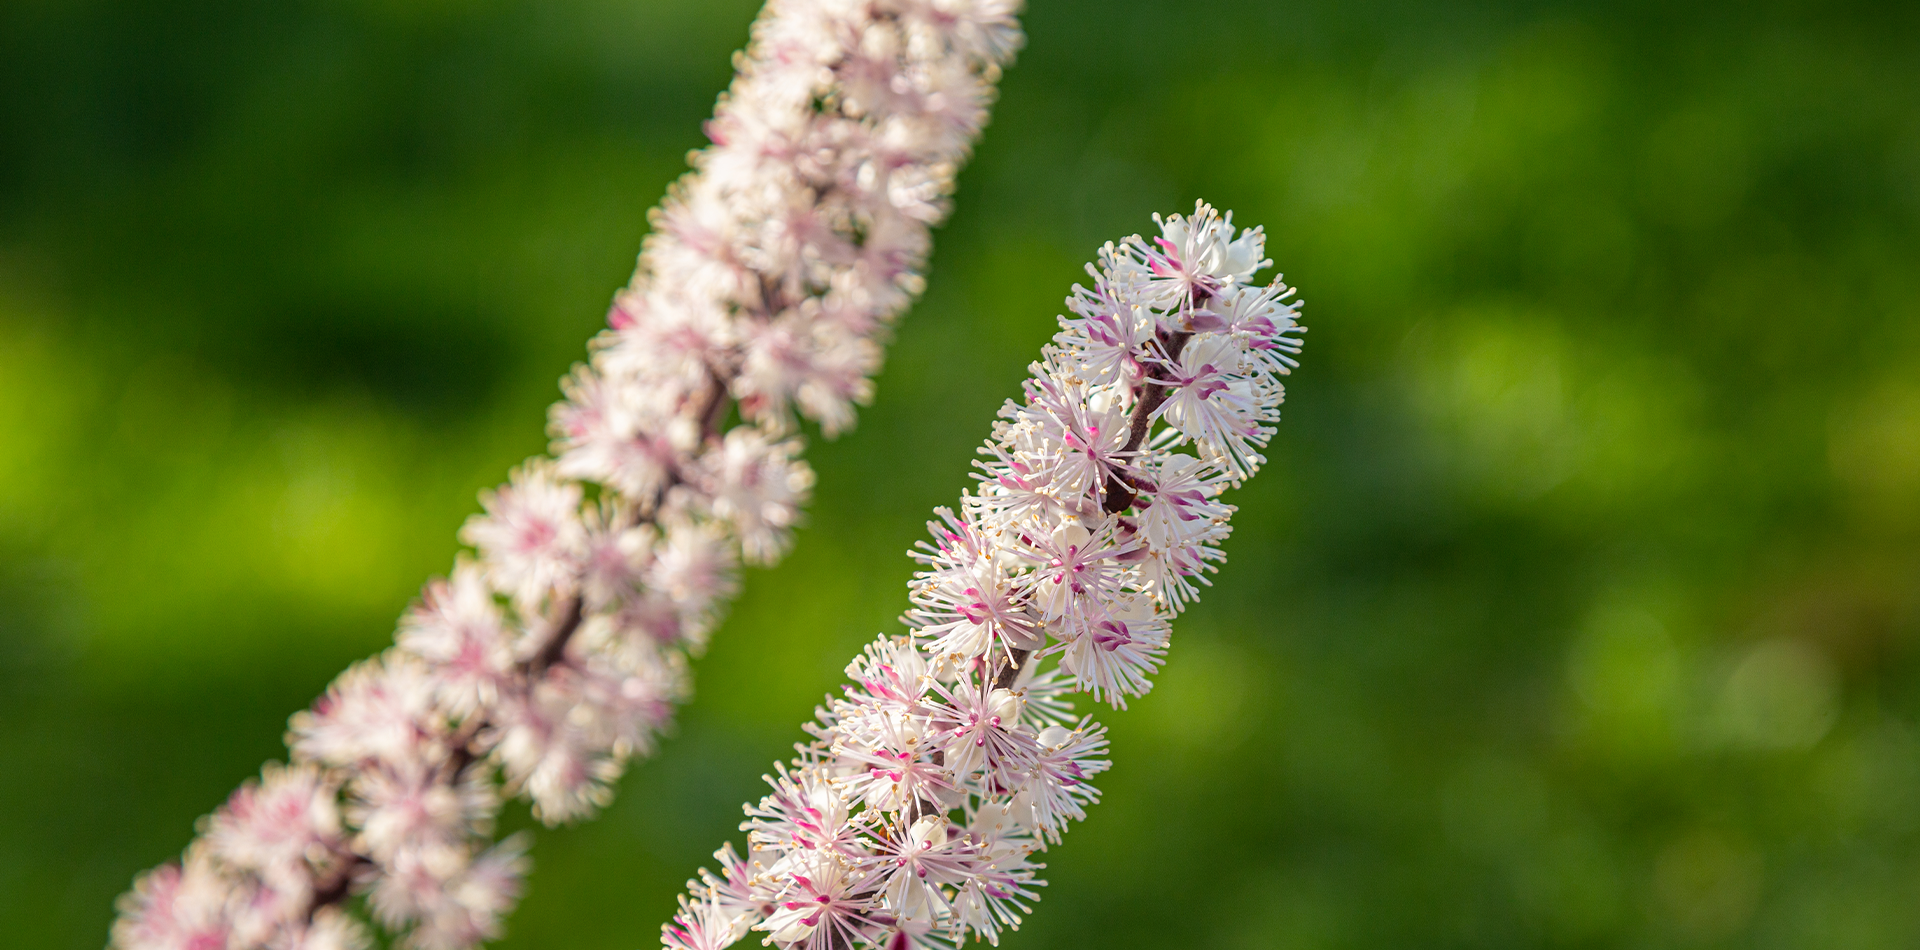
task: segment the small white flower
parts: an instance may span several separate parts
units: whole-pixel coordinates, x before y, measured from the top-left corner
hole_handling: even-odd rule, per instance
[[[438,850],[463,851],[469,838],[478,830],[488,828],[497,804],[491,784],[468,780],[457,786],[446,783],[439,768],[410,763],[364,770],[355,779],[347,813],[353,824],[360,829],[356,844],[375,860],[388,861],[403,850],[422,852]]]
[[[226,947],[233,930],[232,911],[236,900],[245,898],[237,881],[225,877],[207,857],[190,852],[183,865],[166,864],[137,878],[134,888],[118,901],[120,917],[113,927],[112,940],[116,950],[194,950]]]
[[[817,950],[861,946],[869,944],[884,924],[875,918],[873,904],[855,889],[862,883],[853,870],[830,858],[818,856],[802,862],[786,877],[786,887],[775,897],[774,910],[753,929],[768,931],[771,940],[785,946]]]
[[[422,908],[422,924],[408,938],[408,945],[419,950],[464,950],[500,936],[502,932],[501,919],[516,903],[528,862],[524,856],[526,842],[522,836],[516,835],[491,848],[443,883],[435,902]]]
[[[565,384],[568,399],[553,406],[551,429],[555,436],[556,473],[567,478],[595,481],[616,488],[628,498],[650,500],[679,477],[678,465],[688,453],[693,433],[689,427],[662,423],[671,418],[649,395],[649,387],[581,368]]]
[[[609,756],[608,744],[598,741],[574,714],[583,704],[580,678],[559,672],[538,682],[530,694],[502,704],[490,737],[511,792],[523,792],[532,799],[534,816],[551,825],[581,818],[604,806],[611,798],[610,784],[620,775],[620,764]]]
[[[336,907],[322,907],[315,911],[311,919],[303,924],[297,920],[287,922],[285,929],[267,942],[267,950],[364,950],[372,944],[371,936],[363,925]]]
[[[1224,218],[1203,202],[1197,202],[1193,215],[1153,216],[1163,233],[1153,241],[1155,250],[1140,242],[1149,271],[1154,275],[1151,282],[1158,301],[1184,308],[1198,304],[1236,283],[1245,283],[1253,273],[1271,264],[1264,256],[1264,232],[1258,227],[1245,230],[1236,237],[1229,212]]]
[[[335,779],[312,764],[285,766],[270,763],[263,768],[260,780],[247,782],[233,794],[223,808],[211,815],[204,830],[206,845],[219,860],[232,868],[254,872],[278,886],[297,890],[310,885],[310,859],[332,854],[340,845],[339,789]]]
[[[463,717],[494,702],[513,666],[512,643],[504,627],[505,621],[479,566],[465,559],[457,563],[449,579],[429,583],[420,602],[403,617],[396,640],[400,648],[425,662],[437,704],[448,716]]]
[[[1168,628],[1164,622],[1150,616],[1128,619],[1129,612],[1122,607],[1068,636],[1060,653],[1060,667],[1073,675],[1079,687],[1099,699],[1125,709],[1125,697],[1142,695],[1152,687],[1150,677],[1162,664],[1168,637]]]
[[[645,575],[647,588],[668,596],[679,615],[683,636],[698,646],[712,623],[718,603],[730,597],[737,586],[734,551],[721,529],[712,523],[693,523],[684,520],[667,524],[664,543],[657,547],[655,556]]]
[[[424,663],[403,653],[391,653],[350,666],[309,709],[293,715],[288,743],[296,757],[339,767],[354,767],[365,759],[397,764],[438,758],[431,740],[443,730],[434,702],[436,682]]]
[[[716,898],[709,894],[693,901],[684,895],[680,897],[680,907],[669,924],[663,925],[662,944],[669,950],[721,950],[736,943],[740,937],[735,928],[736,916],[727,912]]]
[[[1266,460],[1258,453],[1275,431],[1262,423],[1277,420],[1277,383],[1262,375],[1249,376],[1243,369],[1248,365],[1244,340],[1230,334],[1210,334],[1190,341],[1175,360],[1163,364],[1166,384],[1172,392],[1155,412],[1184,436],[1196,442],[1208,457],[1219,460],[1227,472],[1242,479],[1254,473]]]
[[[540,605],[574,588],[586,533],[580,519],[581,489],[577,483],[561,480],[551,464],[535,459],[515,471],[508,485],[482,495],[486,514],[472,517],[462,529],[461,539],[478,549],[490,581],[496,589],[511,596],[523,612],[536,613]]]
[[[1114,276],[1093,269],[1095,289],[1090,291],[1076,283],[1067,303],[1076,317],[1064,318],[1055,342],[1074,359],[1071,369],[1091,385],[1120,384],[1130,386],[1137,384],[1147,371],[1140,361],[1158,327],[1153,311],[1139,301],[1139,287],[1119,284]]]
[[[729,432],[719,447],[703,456],[700,462],[714,515],[728,524],[748,562],[767,565],[783,554],[790,541],[790,531],[815,480],[811,469],[795,457],[800,446],[794,441],[771,441],[764,433],[742,427]]]

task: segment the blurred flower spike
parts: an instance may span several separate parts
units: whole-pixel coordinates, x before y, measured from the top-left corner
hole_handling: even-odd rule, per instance
[[[687,690],[686,657],[699,651],[735,586],[738,562],[768,564],[783,555],[814,477],[799,457],[798,417],[815,421],[829,435],[846,429],[869,394],[888,327],[921,288],[931,226],[944,218],[955,173],[985,123],[999,72],[1022,42],[1013,0],[771,0],[707,129],[711,142],[657,210],[632,283],[618,294],[590,362],[572,373],[552,414],[553,458],[528,461],[460,534],[474,549],[403,618],[394,649],[350,668],[290,727],[291,766],[271,764],[207,819],[181,861],[143,874],[124,898],[111,941],[118,950],[341,950],[369,946],[373,934],[354,913],[361,905],[400,946],[456,950],[499,935],[527,868],[523,840],[492,841],[492,824],[503,795],[525,796],[548,824],[587,817],[607,802],[626,761],[649,750]]]
[[[1257,471],[1301,343],[1293,291],[1280,282],[1253,284],[1252,275],[1267,265],[1261,229],[1239,230],[1202,203],[1190,217],[1158,218],[1162,236],[1150,244],[1136,236],[1101,249],[1092,289],[1076,286],[1060,331],[1026,380],[1024,402],[1007,402],[981,455],[978,487],[928,525],[932,536],[913,556],[925,566],[910,584],[909,635],[878,638],[849,667],[845,696],[822,707],[797,758],[768,778],[772,793],[746,809],[747,852],[722,847],[719,873],[703,870],[662,935],[668,950],[715,950],[754,934],[782,949],[949,947],[971,936],[995,945],[1004,930],[1018,928],[1042,884],[1033,855],[1055,843],[1100,795],[1090,780],[1107,769],[1105,727],[1071,712],[1068,694],[1081,691],[1119,707],[1147,691],[1167,649],[1171,624],[1218,565],[1233,510],[1220,495]]]

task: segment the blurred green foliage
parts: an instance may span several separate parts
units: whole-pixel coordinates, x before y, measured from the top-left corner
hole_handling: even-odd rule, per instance
[[[875,404],[853,435],[811,449],[821,488],[794,555],[758,573],[697,673],[699,694],[660,756],[637,767],[601,820],[539,836],[532,886],[505,947],[650,946],[681,882],[734,827],[744,801],[856,648],[902,610],[907,548],[933,505],[952,502],[994,409],[1015,387],[1092,248],[1204,197],[1264,226],[1314,329],[1267,472],[1248,489],[1221,583],[1182,623],[1160,688],[1111,722],[1116,763],[1103,805],[1049,857],[1051,887],[1012,947],[1914,947],[1920,931],[1920,20],[1910,5],[1033,1],[1029,41],[939,242],[929,295],[902,326]],[[9,0],[0,10],[0,926],[9,947],[96,948],[133,873],[178,853],[200,816],[280,749],[283,722],[349,661],[378,649],[422,579],[446,568],[475,492],[542,447],[543,409],[628,271],[650,206],[681,167],[753,13],[751,0]]]

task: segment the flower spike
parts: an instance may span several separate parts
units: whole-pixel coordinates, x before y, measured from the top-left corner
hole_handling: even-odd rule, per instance
[[[944,217],[955,174],[984,123],[999,73],[1021,42],[1014,0],[770,0],[706,131],[711,141],[656,211],[632,282],[616,295],[589,362],[574,369],[551,413],[552,458],[528,461],[460,533],[472,550],[403,617],[394,648],[350,668],[290,724],[291,766],[269,765],[207,820],[183,858],[140,876],[122,900],[112,939],[115,950],[361,950],[372,937],[346,904],[357,896],[399,947],[458,950],[499,935],[527,864],[522,840],[491,841],[502,795],[524,796],[546,823],[583,819],[605,805],[628,759],[648,752],[689,689],[687,670],[735,589],[738,563],[770,564],[784,554],[814,480],[795,434],[803,417],[832,435],[849,427],[871,390],[888,327],[921,289],[931,227]],[[825,904],[792,915],[819,933],[850,934],[885,925],[844,900],[860,874],[829,855],[809,879]],[[707,900],[684,908],[676,946],[705,947],[737,937],[725,925],[745,902],[744,870],[730,866]]]
[[[1106,729],[1088,717],[1074,719],[1067,695],[1079,691],[1119,707],[1149,690],[1167,651],[1172,622],[1219,564],[1233,509],[1220,495],[1258,470],[1302,333],[1290,287],[1248,283],[1266,262],[1260,229],[1241,231],[1203,203],[1190,215],[1157,219],[1163,233],[1151,244],[1136,236],[1101,249],[1093,292],[1076,285],[1059,332],[1024,387],[1025,401],[1007,405],[982,452],[977,485],[954,510],[941,508],[913,557],[924,566],[911,581],[907,636],[881,636],[847,669],[853,685],[821,709],[797,758],[779,770],[772,794],[747,808],[748,854],[722,850],[724,877],[703,873],[662,935],[666,947],[717,950],[758,932],[763,943],[785,949],[947,947],[971,937],[993,944],[1032,912],[1043,853],[1100,797],[1091,780],[1110,767]]]

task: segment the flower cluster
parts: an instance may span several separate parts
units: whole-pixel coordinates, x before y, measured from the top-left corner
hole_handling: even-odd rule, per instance
[[[773,791],[747,810],[748,851],[717,851],[721,873],[702,871],[662,938],[669,950],[717,950],[758,931],[767,945],[811,950],[948,946],[972,936],[996,944],[1003,929],[1017,928],[1041,884],[1033,856],[1055,842],[1099,795],[1089,780],[1107,768],[1105,727],[1072,715],[1067,694],[1083,691],[1116,706],[1147,691],[1167,649],[1171,623],[1219,563],[1232,511],[1220,495],[1258,470],[1299,345],[1298,304],[1285,284],[1250,282],[1267,261],[1260,229],[1239,231],[1203,203],[1191,215],[1159,220],[1161,235],[1150,244],[1137,236],[1102,248],[1093,288],[1075,287],[1058,335],[1033,368],[1021,403],[1008,402],[982,454],[978,487],[929,525],[933,538],[914,555],[924,566],[911,583],[910,634],[878,639],[847,670],[854,684],[820,710],[797,759],[768,779]]]
[[[552,410],[553,456],[521,466],[460,534],[473,549],[403,617],[394,648],[347,670],[290,727],[291,766],[269,765],[208,819],[181,861],[144,874],[124,898],[112,940],[119,950],[338,950],[368,945],[369,930],[342,907],[357,897],[386,931],[419,950],[465,948],[498,934],[526,866],[522,840],[491,840],[502,796],[524,795],[547,823],[583,818],[606,803],[627,759],[649,749],[687,689],[687,670],[735,586],[738,563],[771,563],[783,553],[813,480],[795,436],[797,417],[815,420],[828,435],[844,429],[869,393],[887,327],[919,290],[932,225],[942,217],[955,172],[984,123],[999,71],[1020,43],[1015,0],[771,0],[707,131],[711,140],[656,212],[633,282],[618,294],[591,358],[563,383],[566,398]]]

